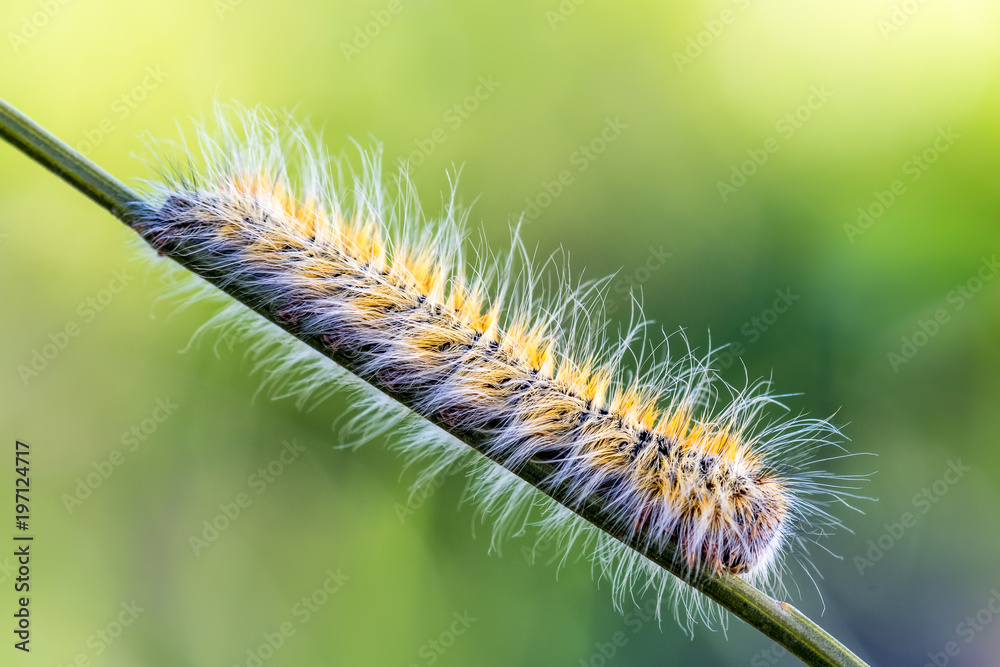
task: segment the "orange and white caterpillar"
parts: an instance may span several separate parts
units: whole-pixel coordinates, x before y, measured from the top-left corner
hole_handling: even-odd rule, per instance
[[[397,178],[391,193],[383,183],[379,154],[366,155],[360,173],[346,173],[299,129],[278,130],[272,115],[258,111],[220,112],[218,130],[198,129],[198,149],[165,159],[145,201],[135,205],[135,228],[150,245],[213,282],[300,339],[294,340],[238,303],[227,307],[211,324],[260,331],[259,358],[285,392],[308,396],[345,386],[361,389],[361,406],[351,422],[369,434],[394,425],[401,429],[396,445],[424,468],[420,482],[459,462],[471,466],[469,493],[496,522],[495,539],[534,523],[541,539],[583,548],[614,585],[616,603],[638,587],[663,595],[674,578],[624,542],[658,552],[670,546],[688,574],[729,571],[780,594],[787,560],[840,524],[827,508],[854,498],[849,480],[815,468],[815,461],[843,455],[837,429],[825,420],[768,417],[777,401],[763,381],[738,390],[724,383],[684,344],[680,356],[671,356],[667,336],[660,345],[648,342],[640,318],[621,336],[611,334],[600,306],[606,281],[574,283],[568,270],[554,262],[537,269],[515,236],[514,250],[500,258],[483,251],[467,262],[463,214],[452,195],[439,218],[425,215],[405,174]],[[584,504],[597,502],[612,516],[610,530],[599,530],[576,513]],[[697,595],[687,598],[688,607],[709,621],[714,608]],[[530,485],[514,474],[529,466],[545,472]],[[538,492],[559,489],[560,505]]]

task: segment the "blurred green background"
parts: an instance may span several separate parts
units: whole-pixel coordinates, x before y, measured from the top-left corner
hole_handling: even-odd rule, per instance
[[[206,115],[214,99],[290,109],[323,129],[331,151],[351,149],[350,138],[384,141],[387,162],[410,156],[425,204],[436,210],[451,164],[464,165],[459,191],[493,243],[507,243],[509,223],[528,209],[524,239],[545,254],[561,246],[591,278],[619,270],[610,299],[617,318],[628,317],[628,288],[643,292],[648,314],[669,331],[685,326],[695,346],[733,344],[720,360],[731,380],[772,375],[794,411],[837,416],[856,450],[879,455],[830,465],[846,472],[877,471],[866,491],[880,500],[844,517],[850,528],[813,553],[823,600],[799,571],[800,607],[826,627],[875,665],[993,665],[1000,650],[1000,622],[987,607],[1000,585],[1000,449],[1000,282],[989,262],[1000,249],[1000,6],[990,0],[775,2],[370,2],[5,0],[0,8],[0,95],[128,183],[142,176],[140,132],[174,138],[176,122]],[[412,476],[379,440],[357,451],[334,450],[346,398],[338,395],[310,411],[254,394],[260,382],[243,359],[246,346],[187,345],[212,310],[198,307],[179,313],[162,299],[165,266],[148,262],[119,222],[6,144],[0,146],[0,288],[2,292],[0,433],[10,454],[16,437],[31,442],[34,459],[34,631],[30,664],[159,665],[545,665],[796,664],[756,632],[735,621],[727,636],[700,628],[692,642],[675,626],[618,614],[585,562],[550,565],[548,552],[530,560],[531,536],[510,540],[501,555],[489,553],[488,531],[460,501],[464,481],[455,475],[410,503]],[[197,548],[189,540],[223,512],[240,498],[251,501],[212,542]],[[14,598],[10,556],[0,556],[0,613],[10,627]],[[21,664],[5,629],[2,664]],[[285,441],[305,449],[277,466]],[[13,454],[0,478],[11,490]]]

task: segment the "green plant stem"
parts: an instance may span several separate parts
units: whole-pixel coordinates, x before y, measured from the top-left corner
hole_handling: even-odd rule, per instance
[[[131,227],[131,221],[128,205],[139,199],[135,193],[119,181],[75,150],[54,136],[4,100],[0,98],[0,136],[61,177]]]
[[[695,588],[785,648],[808,665],[816,667],[867,667],[864,662],[834,638],[789,604],[776,601],[734,575],[701,575],[693,579],[686,576],[672,546],[657,552],[646,551],[642,534],[628,539],[616,535],[614,516],[597,500],[576,507],[574,511],[600,529],[612,535]],[[0,98],[0,134],[12,144],[61,177],[131,227],[134,223],[131,205],[141,199],[133,191]],[[230,295],[349,370],[356,373],[355,362],[345,356],[330,352],[319,338],[297,332],[264,306],[250,306],[257,301],[231,285],[224,290]],[[569,493],[566,487],[549,488],[541,483],[552,473],[552,464],[532,459],[513,472],[563,505],[568,505]],[[485,444],[477,434],[464,431],[439,419],[431,418],[437,425],[485,455]],[[373,385],[405,405],[413,405],[412,397],[391,390],[368,378]],[[200,276],[218,286],[223,277],[196,270]],[[186,253],[180,252],[171,258],[192,271],[185,258]],[[493,459],[502,466],[505,462],[493,455]]]

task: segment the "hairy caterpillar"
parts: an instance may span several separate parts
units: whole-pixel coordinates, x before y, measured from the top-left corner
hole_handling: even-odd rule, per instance
[[[732,572],[781,595],[788,555],[808,565],[805,547],[840,524],[827,507],[853,499],[851,480],[816,468],[816,461],[843,455],[837,429],[826,420],[770,418],[769,406],[779,405],[767,382],[749,383],[742,391],[725,384],[684,343],[681,355],[671,356],[667,337],[659,344],[648,342],[641,316],[620,336],[610,334],[601,306],[606,281],[574,282],[568,269],[552,262],[538,269],[516,237],[511,252],[499,258],[483,251],[467,262],[463,227],[466,215],[451,196],[439,218],[427,217],[403,172],[391,193],[383,183],[379,155],[366,155],[360,173],[347,173],[296,126],[280,131],[271,115],[256,110],[217,113],[218,130],[199,128],[197,151],[182,146],[177,164],[165,157],[145,199],[133,205],[134,227],[150,245],[238,298],[339,363],[335,365],[238,304],[229,306],[209,324],[262,334],[257,352],[272,382],[302,397],[344,386],[360,389],[365,401],[351,423],[370,434],[394,425],[401,429],[397,446],[424,466],[421,481],[457,463],[471,466],[470,494],[496,522],[495,539],[534,523],[542,536],[567,548],[579,543],[614,585],[616,604],[635,587],[665,594],[674,577],[639,553],[671,550],[685,574]],[[674,599],[695,612],[685,618],[713,620],[715,609],[695,595]],[[581,517],[583,507],[597,503],[614,530],[600,531]],[[510,472],[514,471],[561,501],[555,504]]]

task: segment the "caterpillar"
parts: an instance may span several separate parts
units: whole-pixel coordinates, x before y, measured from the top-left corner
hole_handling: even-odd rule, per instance
[[[205,328],[235,327],[255,338],[254,352],[278,393],[316,399],[344,387],[356,391],[359,406],[348,425],[366,438],[395,427],[394,446],[423,468],[416,485],[455,464],[469,469],[468,495],[494,523],[494,547],[506,536],[534,525],[539,539],[555,541],[563,555],[579,545],[612,584],[616,606],[637,589],[669,596],[688,631],[696,620],[725,622],[718,609],[645,556],[649,553],[671,553],[685,579],[707,574],[732,573],[781,596],[787,593],[784,576],[793,560],[814,577],[808,549],[841,525],[831,506],[851,506],[858,479],[822,470],[819,462],[846,455],[839,430],[829,420],[774,415],[784,409],[768,381],[748,382],[741,389],[723,382],[711,367],[711,353],[698,357],[683,333],[655,338],[636,301],[631,323],[616,333],[602,307],[608,281],[576,279],[559,254],[537,263],[514,227],[510,251],[496,255],[481,245],[470,248],[465,230],[469,212],[458,203],[455,183],[438,216],[426,215],[404,167],[387,185],[379,151],[364,152],[357,171],[330,156],[304,127],[261,110],[219,109],[214,129],[199,124],[195,150],[182,143],[171,157],[155,144],[159,157],[142,200],[133,204],[133,226],[150,246],[208,280],[189,298],[200,299],[220,287],[243,303],[227,305]],[[606,517],[601,531],[585,519],[594,506]]]

